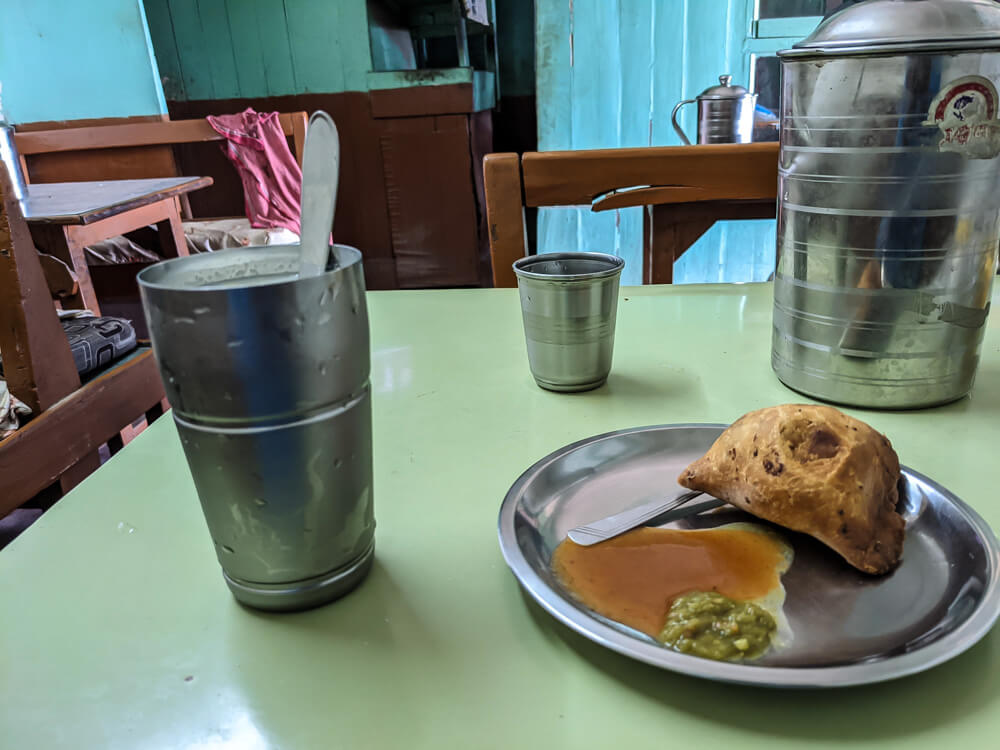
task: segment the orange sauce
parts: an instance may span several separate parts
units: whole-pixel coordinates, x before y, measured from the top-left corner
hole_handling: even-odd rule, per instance
[[[732,599],[746,601],[763,597],[780,585],[780,575],[787,566],[787,558],[781,543],[765,534],[741,528],[694,530],[639,528],[613,539],[591,546],[580,546],[566,538],[553,552],[552,569],[562,584],[586,606],[598,613],[657,638],[661,632],[671,603],[678,595],[692,591],[716,591]]]

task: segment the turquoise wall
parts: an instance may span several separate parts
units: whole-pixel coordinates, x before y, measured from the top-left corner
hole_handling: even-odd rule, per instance
[[[87,0],[81,3],[62,0],[4,0],[0,17],[0,79],[3,107],[8,118],[14,123],[166,114],[166,108],[149,37],[141,0]]]
[[[731,73],[736,83],[748,85],[752,0],[536,0],[536,70],[539,150],[681,145],[669,121],[674,103],[694,96],[717,82],[720,74]],[[719,222],[675,264],[675,282],[720,282],[762,280],[773,270],[775,251],[774,221]],[[581,249],[616,253],[627,260],[623,283],[641,283],[641,208],[594,214],[587,209],[558,208],[539,211],[538,247],[541,252]],[[693,138],[696,117],[693,106],[687,106],[681,123]]]
[[[146,12],[167,99],[174,101],[249,98],[312,93],[334,93],[366,90],[366,75],[372,67],[365,0],[146,0]]]

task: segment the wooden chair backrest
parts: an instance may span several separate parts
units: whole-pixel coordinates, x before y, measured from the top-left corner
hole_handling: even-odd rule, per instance
[[[0,165],[0,288],[0,355],[3,361],[4,377],[11,393],[26,403],[36,414],[47,409],[81,385],[65,333],[58,319],[41,261],[33,242],[18,201],[14,200],[8,171]]]
[[[140,177],[179,176],[172,158],[167,167],[159,157],[149,166],[155,173],[144,173],[142,160],[136,158],[146,152],[157,153],[175,145],[223,140],[222,136],[204,119],[172,120],[17,132],[14,138],[25,174],[35,181],[42,182],[66,180],[68,154],[81,161],[83,179],[122,179]],[[292,139],[292,150],[301,166],[308,116],[305,111],[279,114],[279,121],[286,136]],[[108,165],[115,170],[111,178],[102,169],[102,160],[117,159],[121,163]],[[81,171],[70,168],[73,173]]]
[[[527,152],[521,157],[514,153],[486,155],[484,162],[484,174],[490,246],[495,287],[517,286],[510,264],[527,253],[523,207],[591,205],[593,211],[610,210],[627,207],[724,200],[763,200],[776,198],[778,143],[753,143],[678,147],[657,147],[545,152]]]

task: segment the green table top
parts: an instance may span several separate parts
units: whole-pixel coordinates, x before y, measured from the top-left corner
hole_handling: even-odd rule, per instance
[[[497,510],[508,487],[529,464],[564,444],[602,432],[645,424],[730,421],[752,408],[804,399],[782,387],[770,371],[770,289],[769,285],[623,288],[613,372],[607,386],[586,394],[553,394],[535,387],[527,368],[517,297],[514,289],[371,293],[375,450],[376,564],[370,577],[354,594],[323,608],[300,614],[260,614],[238,606],[224,584],[172,421],[162,418],[0,553],[0,747],[207,748],[691,747],[790,748],[812,747],[989,748],[1000,742],[1000,640],[996,629],[969,652],[922,675],[864,688],[801,692],[723,685],[659,670],[598,647],[557,624],[523,594],[501,558],[496,537]],[[889,435],[905,463],[948,486],[1000,529],[1000,506],[993,473],[1000,397],[1000,316],[992,316],[974,395],[944,408],[907,413],[853,412]]]

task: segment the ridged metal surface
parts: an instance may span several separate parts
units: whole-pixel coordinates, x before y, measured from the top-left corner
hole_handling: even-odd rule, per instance
[[[307,608],[332,600],[356,586],[371,568],[374,522],[369,333],[361,255],[355,248],[338,247],[343,264],[312,277],[298,277],[299,246],[289,245],[228,250],[169,260],[142,271],[139,282],[151,337],[164,385],[220,565],[235,597],[249,606],[278,610]]]
[[[783,58],[782,137],[779,173],[778,265],[775,279],[772,364],[779,378],[790,387],[818,398],[856,406],[908,408],[931,405],[959,398],[970,391],[978,363],[1000,238],[1000,161],[938,150],[942,134],[935,123],[925,124],[933,98],[953,81],[972,74],[997,81],[1000,68],[996,54],[969,52],[955,54],[836,58],[826,60]]]

